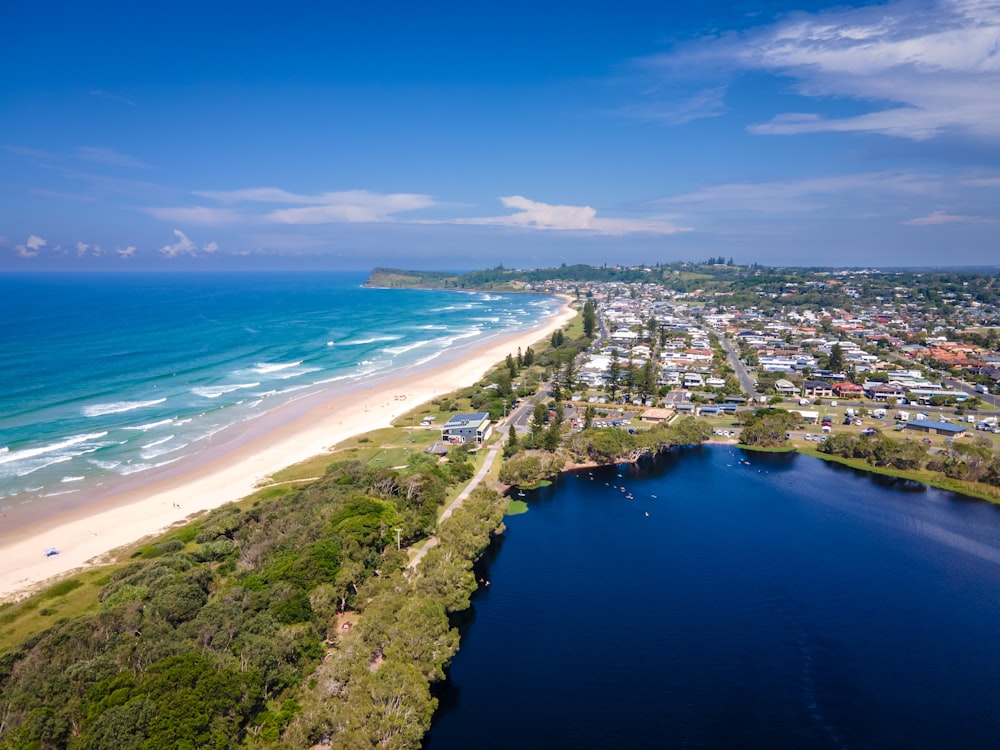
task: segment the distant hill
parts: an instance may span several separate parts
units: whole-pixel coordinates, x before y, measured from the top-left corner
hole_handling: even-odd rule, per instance
[[[564,264],[559,267],[527,270],[507,269],[502,266],[460,274],[449,272],[442,272],[379,268],[374,269],[365,284],[367,286],[387,288],[425,288],[480,289],[516,291],[524,288],[524,284],[536,284],[548,281],[610,282],[614,281],[625,282],[662,281],[668,271],[666,267],[647,268],[637,267],[600,267],[581,264],[568,265]]]
[[[449,272],[423,271],[384,268],[375,268],[364,283],[365,286],[383,288],[455,288],[460,275]]]

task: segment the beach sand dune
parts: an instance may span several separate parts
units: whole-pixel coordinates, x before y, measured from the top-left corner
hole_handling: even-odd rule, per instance
[[[19,528],[0,532],[0,555],[4,561],[0,575],[0,600],[17,598],[33,591],[44,581],[99,562],[115,549],[160,532],[196,513],[238,500],[252,493],[259,482],[278,470],[328,451],[332,446],[355,435],[391,425],[392,420],[423,402],[476,382],[507,354],[534,344],[568,323],[575,313],[568,304],[533,330],[458,349],[439,364],[376,380],[346,390],[332,391],[307,402],[279,409],[257,420],[203,461],[180,463],[169,473]],[[59,554],[46,556],[48,548],[58,548]]]

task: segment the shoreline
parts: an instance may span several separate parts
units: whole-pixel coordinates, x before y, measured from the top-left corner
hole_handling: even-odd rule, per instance
[[[0,574],[0,602],[24,597],[52,578],[106,561],[109,553],[186,521],[191,515],[239,500],[255,491],[263,479],[284,468],[329,451],[333,446],[351,437],[391,425],[395,418],[434,398],[475,383],[510,352],[533,345],[569,323],[577,314],[566,297],[561,308],[534,328],[461,347],[442,361],[342,389],[333,389],[273,410],[207,455],[159,476],[144,478],[110,494],[105,491],[87,503],[0,533],[0,548],[5,564]],[[44,549],[56,547],[60,554],[46,558]]]

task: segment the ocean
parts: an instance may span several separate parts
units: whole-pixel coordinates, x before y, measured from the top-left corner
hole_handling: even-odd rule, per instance
[[[425,746],[429,750],[476,748],[759,748],[767,750],[813,748],[997,748],[1000,724],[1000,507],[905,481],[872,475],[802,455],[758,454],[721,445],[672,451],[654,461],[569,473],[552,486],[527,493],[528,513],[506,518],[507,532],[492,545],[476,571],[491,584],[477,593],[461,624],[462,642],[439,693],[440,705]]]
[[[5,323],[0,345],[0,511],[12,516],[30,509],[30,516],[81,502],[128,476],[134,478],[196,455],[220,432],[297,400],[427,364],[457,347],[528,329],[559,309],[558,300],[547,296],[363,288],[364,273],[318,273],[122,275],[0,275],[0,317]]]

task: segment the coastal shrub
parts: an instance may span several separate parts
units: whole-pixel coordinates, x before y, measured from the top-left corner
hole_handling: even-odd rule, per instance
[[[314,615],[309,597],[304,590],[292,587],[286,587],[282,596],[277,600],[272,602],[268,610],[280,624],[291,624],[310,621]]]
[[[232,538],[243,522],[241,509],[236,506],[229,506],[212,512],[208,518],[204,521],[202,527],[195,537],[195,542],[202,543],[212,541],[221,536]]]
[[[195,539],[201,528],[201,521],[195,521],[179,528],[173,532],[172,537],[177,539],[185,544],[189,543]]]
[[[117,588],[114,592],[102,600],[102,608],[109,609],[123,603],[141,601],[145,599],[149,592],[149,587],[125,584]]]
[[[39,595],[39,600],[46,600],[65,595],[83,586],[83,582],[77,578],[71,578],[59,582],[51,586]]]
[[[185,543],[179,539],[169,539],[165,541],[144,546],[132,556],[143,559],[151,559],[181,551],[185,548]]]
[[[223,538],[200,545],[193,554],[195,559],[202,562],[222,560],[235,550],[235,546],[234,542],[227,538]]]
[[[147,608],[151,615],[161,617],[172,625],[176,625],[194,618],[198,613],[207,600],[207,594],[197,584],[179,581],[156,589],[149,600]]]
[[[163,554],[159,544],[149,544],[139,548],[137,551],[132,554],[132,558],[151,559],[161,556]]]

